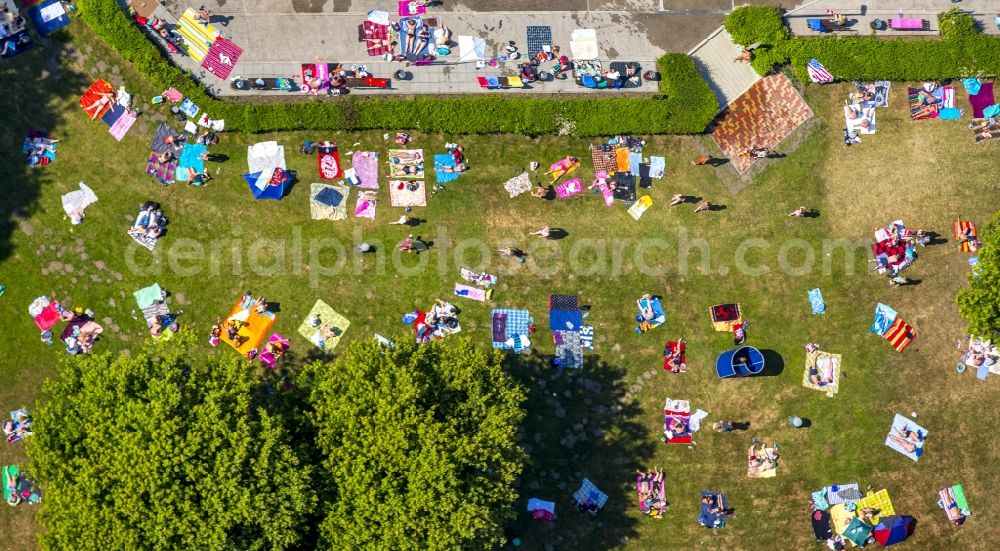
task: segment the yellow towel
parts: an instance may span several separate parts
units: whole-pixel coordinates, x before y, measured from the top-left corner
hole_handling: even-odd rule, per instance
[[[856,503],[858,512],[865,508],[870,508],[880,511],[877,515],[873,516],[873,522],[877,523],[881,517],[895,515],[894,508],[886,489],[883,489],[877,492],[868,492],[865,497]]]

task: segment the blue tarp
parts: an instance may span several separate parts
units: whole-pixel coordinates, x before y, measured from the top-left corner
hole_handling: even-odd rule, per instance
[[[40,36],[45,37],[59,29],[70,24],[70,20],[68,15],[62,7],[60,0],[47,0],[34,7],[29,10],[29,14]]]
[[[447,183],[456,180],[459,176],[458,172],[445,171],[440,169],[439,165],[446,167],[455,167],[456,164],[452,155],[450,154],[438,154],[434,156],[434,165],[435,175],[437,183]]]
[[[821,292],[819,288],[815,288],[808,291],[808,298],[810,302],[813,314],[824,314],[826,306]]]
[[[270,184],[264,185],[262,189],[258,188],[256,184],[263,173],[261,172],[250,173],[242,175],[248,184],[248,186],[255,199],[264,199],[281,200],[285,195],[287,191],[287,186],[291,183],[292,177],[290,172],[286,171],[281,171],[283,175],[275,185]]]
[[[718,376],[722,378],[750,376],[760,374],[763,370],[765,366],[765,362],[763,354],[757,349],[751,346],[742,346],[744,347],[723,352],[717,359],[716,367]],[[739,357],[747,357],[747,363],[745,364],[736,362]]]

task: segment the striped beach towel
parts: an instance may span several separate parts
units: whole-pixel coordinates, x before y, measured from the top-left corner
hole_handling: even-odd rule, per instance
[[[902,353],[909,345],[916,336],[912,326],[908,325],[905,321],[897,317],[889,329],[883,336],[898,352]]]
[[[814,83],[822,84],[832,82],[834,79],[833,75],[820,63],[814,58],[807,63],[807,71],[810,78]]]
[[[243,52],[241,48],[234,43],[222,37],[218,37],[212,44],[202,62],[201,66],[206,69],[214,75],[222,79],[227,79]]]
[[[978,249],[978,233],[975,224],[969,220],[963,221],[960,220],[953,223],[953,235],[954,239],[958,240],[963,232],[968,231],[969,233],[969,240],[962,241],[960,245],[962,252],[976,252]]]

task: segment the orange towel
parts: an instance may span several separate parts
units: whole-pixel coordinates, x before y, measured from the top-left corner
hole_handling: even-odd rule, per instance
[[[974,243],[978,235],[976,227],[974,223],[970,221],[956,221],[953,225],[953,236],[957,241],[964,230],[969,230],[970,241],[963,241],[960,246],[963,252],[975,252],[978,248]]]
[[[88,116],[96,119],[102,117],[110,107],[112,102],[109,102],[99,109],[99,113],[94,117],[93,111],[86,111],[87,107],[100,100],[102,93],[113,93],[114,91],[110,83],[102,79],[97,79],[81,97],[80,104]]]
[[[616,167],[616,172],[629,172],[630,170],[629,149],[624,147],[619,147],[615,149]]]
[[[884,337],[898,352],[902,353],[916,336],[913,328],[905,323],[902,319],[897,317],[894,323],[885,334]]]
[[[274,324],[276,320],[266,316],[262,316],[251,311],[246,324],[238,331],[240,335],[248,338],[241,346],[237,347],[233,341],[228,338],[227,332],[223,329],[220,339],[228,344],[245,356],[250,350],[255,349],[259,350],[264,341],[266,334]],[[234,316],[242,310],[238,301],[226,319]]]

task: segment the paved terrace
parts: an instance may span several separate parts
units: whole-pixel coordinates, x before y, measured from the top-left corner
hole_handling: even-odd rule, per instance
[[[938,14],[952,8],[958,8],[972,15],[979,22],[983,32],[991,34],[1000,34],[994,18],[1000,11],[1000,3],[995,0],[965,0],[953,3],[949,0],[871,0],[863,2],[836,0],[817,0],[804,3],[788,12],[785,18],[792,33],[800,36],[858,35],[867,36],[873,33],[878,37],[916,36],[935,37],[939,35]],[[807,19],[812,18],[827,19],[827,8],[843,14],[847,19],[846,29],[828,33],[819,33],[808,28]],[[901,16],[907,18],[925,20],[925,27],[921,30],[895,30],[873,31],[870,26],[871,22],[876,19],[887,20]]]

